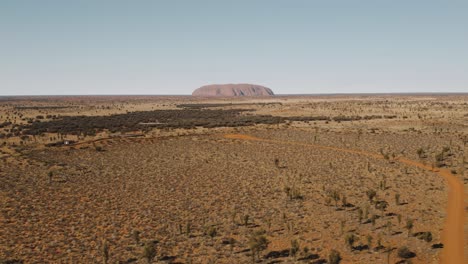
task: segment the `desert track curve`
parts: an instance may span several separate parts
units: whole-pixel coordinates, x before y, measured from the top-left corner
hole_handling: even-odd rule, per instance
[[[466,263],[464,260],[464,222],[465,218],[464,203],[464,187],[462,182],[447,169],[434,170],[432,167],[400,156],[396,161],[411,166],[416,167],[437,173],[445,179],[449,187],[448,203],[446,212],[447,214],[442,235],[442,240],[444,245],[440,259],[440,263],[445,264],[462,264]],[[276,144],[284,144],[311,147],[327,150],[337,151],[365,156],[377,159],[383,159],[382,155],[361,150],[335,147],[306,143],[260,138],[242,134],[225,134],[224,137],[230,139],[234,139],[266,142]]]

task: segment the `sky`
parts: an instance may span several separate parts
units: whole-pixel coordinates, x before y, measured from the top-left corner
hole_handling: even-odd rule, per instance
[[[185,0],[124,0],[78,0],[72,1],[54,0],[0,0],[0,95],[139,94],[189,94],[202,85],[218,83],[252,83],[267,86],[278,94],[417,92],[468,92],[468,0],[341,0]]]

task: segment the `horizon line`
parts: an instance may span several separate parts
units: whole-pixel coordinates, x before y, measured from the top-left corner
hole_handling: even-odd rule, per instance
[[[326,95],[330,96],[339,95],[468,95],[468,92],[377,92],[373,93],[361,92],[342,92],[338,93],[308,93],[286,94],[277,94],[266,96],[194,96],[190,94],[32,94],[0,95],[0,97],[64,97],[68,96],[72,97],[79,96],[176,96],[183,97],[206,98],[269,98],[287,96],[322,96]]]

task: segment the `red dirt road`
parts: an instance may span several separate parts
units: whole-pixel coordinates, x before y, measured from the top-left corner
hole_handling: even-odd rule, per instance
[[[440,259],[440,263],[445,264],[462,264],[466,263],[464,259],[464,223],[465,219],[464,200],[464,187],[462,182],[447,169],[434,170],[432,167],[400,156],[396,161],[407,165],[416,167],[437,173],[445,179],[449,187],[448,203],[447,208],[447,215],[442,236],[442,241],[444,245]],[[365,151],[352,149],[334,147],[312,144],[298,142],[277,140],[259,138],[247,135],[239,134],[227,134],[223,137],[230,139],[235,139],[257,141],[267,142],[277,144],[285,144],[312,147],[327,150],[337,151],[360,155],[379,159],[383,159],[382,155]]]

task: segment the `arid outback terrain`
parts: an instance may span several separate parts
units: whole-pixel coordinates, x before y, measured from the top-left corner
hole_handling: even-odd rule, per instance
[[[185,96],[9,97],[0,97],[0,263],[340,263],[466,263],[468,234],[466,213],[468,204],[468,95],[428,95],[282,96],[251,98],[205,99]]]

